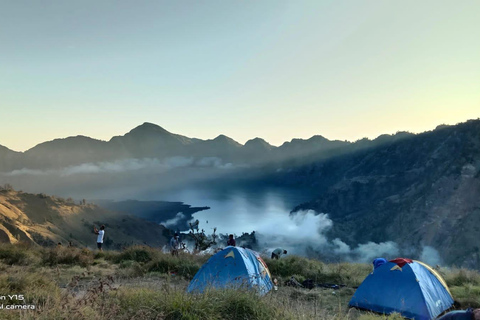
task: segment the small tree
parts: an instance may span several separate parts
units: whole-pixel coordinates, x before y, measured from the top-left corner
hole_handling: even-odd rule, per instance
[[[190,229],[189,235],[194,239],[195,245],[195,251],[200,251],[205,250],[212,246],[216,244],[216,241],[217,237],[216,232],[217,228],[215,227],[212,235],[208,236],[205,234],[205,230],[203,228],[200,232],[199,229],[199,220],[197,220],[193,223],[189,223]]]

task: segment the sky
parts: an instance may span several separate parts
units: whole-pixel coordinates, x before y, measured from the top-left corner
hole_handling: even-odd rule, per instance
[[[0,123],[2,130],[0,144],[16,151],[24,151],[44,141],[78,135],[104,140],[124,134],[144,122],[156,123],[169,131],[191,137],[211,139],[222,133],[242,143],[259,136],[275,145],[297,138],[307,138],[319,134],[329,139],[353,141],[399,131],[421,132],[434,129],[438,124],[453,124],[480,117],[480,0],[404,1],[326,1],[322,0],[214,1],[90,1],[45,1],[0,0]]]

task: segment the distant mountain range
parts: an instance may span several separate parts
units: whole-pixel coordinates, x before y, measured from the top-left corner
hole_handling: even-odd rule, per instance
[[[248,141],[243,145],[224,135],[220,135],[213,140],[202,140],[171,133],[159,126],[151,123],[144,123],[122,136],[116,136],[107,141],[103,141],[83,136],[69,137],[41,143],[24,152],[16,152],[0,145],[0,173],[24,168],[33,169],[47,169],[60,168],[87,163],[107,162],[123,159],[141,159],[146,158],[165,159],[173,157],[190,157],[194,159],[215,158],[221,160],[223,164],[256,164],[271,161],[280,161],[288,159],[323,154],[334,154],[341,151],[350,146],[367,147],[383,141],[411,135],[407,133],[399,134],[393,136],[385,135],[371,141],[367,139],[361,140],[356,143],[336,140],[332,141],[318,135],[305,140],[301,139],[294,139],[277,147],[271,145],[261,138],[256,138]]]

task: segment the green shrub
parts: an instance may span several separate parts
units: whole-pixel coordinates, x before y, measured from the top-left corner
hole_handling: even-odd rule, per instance
[[[145,267],[141,264],[135,261],[129,260],[125,260],[127,261],[122,261],[119,265],[119,270],[117,270],[116,275],[121,278],[133,278],[140,277],[144,276],[146,272],[147,272]]]
[[[450,286],[450,291],[455,300],[459,303],[461,308],[467,307],[478,308],[480,307],[480,286],[469,284],[465,284],[461,286]]]
[[[370,264],[348,263],[337,263],[333,264],[327,264],[325,272],[326,272],[326,282],[341,284],[345,284],[349,286],[359,286],[363,281],[372,271],[372,267]]]
[[[192,278],[203,264],[210,256],[193,256],[189,254],[182,254],[178,256],[173,256],[169,254],[165,254],[158,250],[147,247],[139,246],[135,246],[133,247],[129,247],[119,254],[113,256],[113,261],[119,265],[121,269],[125,269],[134,268],[134,270],[119,271],[119,275],[129,277],[130,275],[137,274],[142,275],[146,272],[173,273],[188,279]],[[139,266],[145,266],[140,268]]]
[[[453,269],[446,273],[447,274],[443,277],[449,286],[460,286],[468,284],[480,285],[480,274],[478,271],[465,269]]]
[[[372,270],[371,266],[364,264],[345,263],[327,264],[320,261],[296,256],[290,256],[277,260],[267,259],[265,260],[273,277],[279,277],[283,279],[288,279],[293,276],[300,282],[306,279],[311,279],[318,283],[325,283],[344,284],[354,286],[358,286]]]
[[[228,319],[239,320],[250,319],[254,320],[287,319],[294,319],[294,316],[286,309],[279,304],[273,305],[253,292],[234,290],[214,290],[206,292],[203,294],[188,294],[183,291],[172,290],[163,292],[145,289],[122,289],[116,296],[116,303],[121,309],[120,313],[127,318],[140,314],[146,319],[154,318],[156,316],[166,320],[199,319]]]
[[[115,263],[119,263],[126,260],[130,260],[143,263],[150,262],[161,254],[158,250],[151,248],[143,246],[133,246],[127,248],[117,255],[112,257]]]
[[[146,266],[146,270],[149,272],[174,273],[180,276],[184,277],[188,279],[192,279],[199,269],[200,265],[195,262],[191,260],[177,258],[165,255],[155,260],[150,262]]]
[[[94,257],[94,259],[102,259],[102,258],[108,261],[113,261],[118,258],[119,252],[115,251],[110,251],[110,250],[108,251],[99,251],[95,252]]]
[[[276,260],[277,259],[266,259],[265,261],[271,273],[274,277],[277,276],[285,278],[288,278],[295,275],[300,275],[306,278],[312,279],[316,281],[324,277],[324,265],[321,261],[310,260],[302,257],[296,256],[289,256],[284,258]]]

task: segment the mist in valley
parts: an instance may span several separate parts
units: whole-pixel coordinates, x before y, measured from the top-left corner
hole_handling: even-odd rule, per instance
[[[324,139],[294,140],[274,149],[260,141],[259,149],[251,148],[251,144],[240,145],[225,137],[204,141],[173,135],[152,124],[145,124],[103,145],[117,146],[120,157],[112,160],[108,152],[101,161],[75,162],[63,166],[65,150],[56,145],[69,145],[81,138],[46,143],[35,148],[36,158],[31,153],[20,155],[29,165],[6,163],[0,173],[0,185],[10,184],[17,190],[36,194],[40,193],[90,202],[110,201],[110,208],[132,209],[129,213],[165,226],[172,230],[187,231],[189,222],[199,220],[201,228],[208,234],[216,227],[219,233],[240,235],[255,231],[259,251],[267,252],[279,246],[291,253],[332,261],[369,261],[378,256],[392,258],[403,256],[420,259],[431,264],[441,263],[477,266],[479,260],[474,244],[466,232],[454,237],[448,230],[469,226],[464,221],[475,220],[479,167],[476,161],[479,121],[469,121],[455,126],[444,126],[432,131],[417,135],[406,134],[384,135],[372,141],[364,140],[349,144]],[[174,149],[163,148],[162,140],[168,138],[179,143]],[[149,137],[153,147],[140,150],[133,148]],[[123,147],[149,156],[123,157],[126,153]],[[472,156],[452,157],[463,152]],[[447,244],[447,251],[437,252]],[[50,164],[51,157],[60,159]],[[79,154],[81,145],[73,149]],[[457,242],[465,250],[457,250]],[[165,158],[154,154],[169,154]],[[89,154],[96,154],[93,146]],[[92,142],[82,137],[81,142]],[[176,204],[168,207],[168,202]],[[457,210],[459,205],[465,210]]]
[[[307,190],[263,185],[245,185],[232,183],[232,176],[247,168],[232,165],[214,157],[198,159],[183,157],[175,157],[162,160],[152,158],[138,159],[127,159],[110,162],[89,163],[58,169],[41,170],[37,169],[20,169],[0,174],[2,183],[8,183],[26,192],[50,194],[66,198],[94,200],[101,199],[120,202],[127,200],[180,202],[196,207],[207,207],[211,208],[189,215],[179,211],[173,216],[148,216],[147,219],[160,223],[173,230],[188,232],[188,222],[199,220],[201,228],[209,235],[216,227],[218,233],[239,235],[255,232],[258,250],[268,255],[274,249],[280,247],[287,250],[291,254],[318,258],[329,261],[372,262],[374,258],[382,256],[391,259],[404,254],[418,258],[428,263],[437,264],[441,262],[440,254],[433,247],[424,246],[419,249],[405,248],[392,241],[359,243],[355,246],[347,245],[340,237],[330,238],[327,232],[333,228],[333,222],[327,213],[322,213],[311,210],[292,212],[293,208],[299,204],[310,200],[314,195]]]

